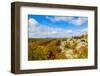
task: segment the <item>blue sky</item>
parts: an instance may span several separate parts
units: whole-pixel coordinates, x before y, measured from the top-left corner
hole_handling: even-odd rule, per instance
[[[87,31],[88,27],[88,18],[86,17],[72,16],[55,16],[41,15],[28,15],[28,24],[29,28],[28,26],[29,36],[30,38],[34,38],[39,37],[39,38],[54,37],[65,37],[70,36],[76,34],[74,35],[81,33],[85,31]]]

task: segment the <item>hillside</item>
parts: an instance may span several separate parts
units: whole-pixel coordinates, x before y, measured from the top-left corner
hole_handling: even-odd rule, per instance
[[[30,38],[28,41],[28,60],[48,60],[63,59],[76,59],[83,58],[81,59],[88,58],[88,36],[87,34],[83,34],[80,36],[74,36],[71,38]]]

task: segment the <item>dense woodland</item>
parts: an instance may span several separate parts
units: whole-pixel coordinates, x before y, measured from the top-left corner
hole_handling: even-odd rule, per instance
[[[81,59],[88,58],[88,39],[87,35],[82,35],[80,36],[75,36],[71,38],[29,38],[28,41],[28,60],[49,60],[64,59],[78,59],[83,58]]]

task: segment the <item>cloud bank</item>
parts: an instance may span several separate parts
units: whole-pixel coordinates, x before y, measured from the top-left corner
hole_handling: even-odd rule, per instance
[[[81,17],[76,17],[78,18],[72,17],[65,17],[55,16],[54,18],[52,17],[47,17],[49,16],[45,17],[53,22],[63,21],[71,23],[77,26],[80,26],[88,21],[87,18],[88,17],[83,17],[85,18]]]
[[[87,28],[80,30],[76,31],[76,32],[70,29],[66,29],[57,27],[51,27],[46,25],[42,25],[37,21],[33,18],[30,18],[28,21],[28,26],[29,38],[62,38],[76,36],[80,35],[85,31],[87,31]],[[85,22],[86,19],[85,18],[81,18],[73,19],[73,17],[57,17],[51,18],[47,16],[45,17],[53,22],[62,21],[66,21],[66,20],[71,23],[74,24],[76,24],[76,26],[80,26],[81,24]]]

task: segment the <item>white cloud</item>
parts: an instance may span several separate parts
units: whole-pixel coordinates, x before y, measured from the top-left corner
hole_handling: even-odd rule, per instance
[[[55,31],[52,31],[51,34],[57,34],[59,32]]]
[[[68,34],[72,33],[72,30],[67,30],[59,28],[49,27],[44,25],[40,25],[40,26],[36,28],[37,30],[33,32],[29,33],[29,37],[31,37],[35,38],[33,37],[37,38],[35,37],[42,38],[47,38],[48,37],[53,38],[64,37],[68,37],[69,35]]]
[[[88,28],[84,28],[75,32],[73,32],[73,36],[80,36],[84,34],[84,35],[88,34]]]
[[[64,17],[57,16],[59,17],[55,16],[54,19],[54,21],[70,21],[74,19],[73,17],[68,17],[70,16]]]
[[[76,19],[72,19],[72,20],[68,22],[73,24],[79,26],[80,26],[86,22],[87,22],[87,18],[82,18],[80,17]]]
[[[32,26],[36,26],[38,23],[35,19],[31,18],[28,20],[28,24]]]
[[[82,34],[88,34],[88,28],[85,28],[81,30]]]
[[[87,32],[88,30],[88,28],[85,28],[80,31],[84,32]]]
[[[57,16],[53,17],[46,16],[48,17],[45,17],[53,22],[63,21],[73,24],[77,26],[81,26],[83,24],[88,21],[86,17],[81,17],[75,18],[70,16],[64,17]]]
[[[70,30],[67,30],[67,33],[72,33],[74,31]]]
[[[62,17],[58,16],[52,17],[47,16],[45,17],[53,22],[63,21],[67,21],[66,20],[67,17]]]
[[[68,17],[54,17],[54,21],[66,21],[66,18]]]
[[[35,19],[31,18],[28,20],[28,26],[29,32],[34,32],[38,30],[36,29],[39,24]]]
[[[37,37],[41,38],[39,37],[45,37],[43,38],[48,37],[64,37],[69,36],[66,34],[72,33],[72,30],[68,29],[66,29],[55,27],[50,27],[46,25],[45,25],[38,24],[40,23],[35,20],[35,19],[31,18],[33,19],[29,19],[28,23],[29,21],[29,29],[28,27],[29,33],[29,37],[33,37],[33,38]]]

